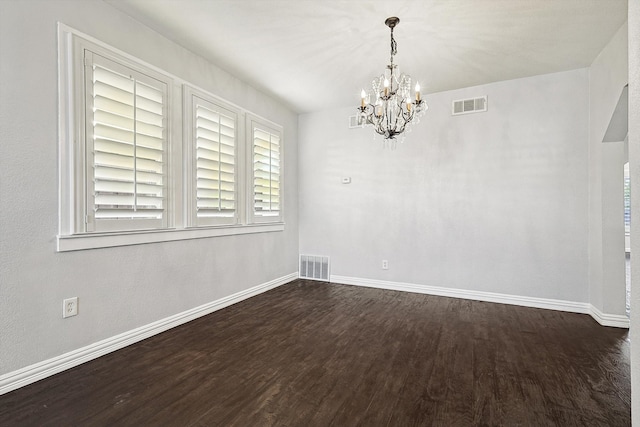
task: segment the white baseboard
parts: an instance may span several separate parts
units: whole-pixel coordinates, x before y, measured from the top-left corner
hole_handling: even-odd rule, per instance
[[[589,306],[591,310],[589,313],[598,323],[604,326],[623,328],[630,328],[630,319],[625,315],[616,315],[612,314],[602,313],[599,309],[592,305]]]
[[[295,272],[262,284],[183,312],[126,332],[61,355],[0,376],[0,396],[11,391],[58,373],[122,348],[190,321],[226,307],[297,279],[299,273]]]
[[[600,325],[614,327],[629,328],[629,318],[623,315],[604,314],[590,303],[531,297],[497,293],[450,288],[370,279],[331,275],[330,281],[335,283],[402,291],[457,298],[522,306],[585,314],[590,314]]]
[[[296,272],[172,316],[61,355],[0,376],[0,395],[4,394],[94,359],[203,316],[287,283],[298,278],[298,273]],[[591,304],[559,300],[518,296],[514,295],[448,288],[332,275],[329,280],[336,283],[434,295],[531,307],[586,314],[591,315],[600,325],[624,328],[629,328],[629,320],[626,316],[603,313]]]

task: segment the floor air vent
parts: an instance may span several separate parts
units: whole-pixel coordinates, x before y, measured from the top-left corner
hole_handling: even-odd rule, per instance
[[[473,98],[453,101],[452,106],[452,115],[456,115],[487,111],[487,96],[482,96],[484,97]]]
[[[305,279],[310,279],[324,281],[329,281],[329,257],[325,256],[301,255],[300,256],[299,277]]]

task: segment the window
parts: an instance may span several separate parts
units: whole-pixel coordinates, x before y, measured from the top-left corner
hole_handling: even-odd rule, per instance
[[[629,163],[627,162],[624,166],[624,217],[625,233],[627,236],[630,234],[631,216],[631,197],[630,199],[631,191],[630,184]]]
[[[282,128],[142,61],[64,25],[58,23],[59,51],[59,218],[58,251],[66,251],[146,243],[285,230],[282,220]]]
[[[190,108],[185,109],[184,123],[189,123],[186,140],[189,144],[190,173],[189,188],[190,226],[198,226],[225,224],[236,224],[238,220],[238,197],[237,132],[238,112],[229,106],[189,87],[185,87],[185,102]]]
[[[100,231],[154,229],[167,227],[166,196],[165,186],[167,181],[166,160],[167,143],[166,136],[166,83],[84,49],[86,108],[85,140],[86,152],[85,172],[86,178],[85,232]]]
[[[253,117],[249,120],[250,126],[247,133],[251,136],[251,163],[252,167],[251,182],[252,186],[251,190],[252,194],[251,206],[252,206],[251,218],[254,223],[282,221],[282,166],[281,162],[282,154],[282,132],[280,128],[257,118]]]

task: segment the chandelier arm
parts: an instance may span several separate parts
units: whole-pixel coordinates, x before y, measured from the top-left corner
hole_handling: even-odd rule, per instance
[[[376,109],[376,105],[372,104],[373,103],[369,103],[364,107],[360,107],[361,113],[365,119],[365,124],[371,124],[376,132],[381,135],[385,133],[381,124],[384,118],[383,114],[377,117],[375,113]]]

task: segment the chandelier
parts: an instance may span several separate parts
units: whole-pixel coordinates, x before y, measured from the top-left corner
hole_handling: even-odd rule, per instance
[[[426,111],[428,107],[420,95],[420,85],[416,82],[415,89],[415,100],[411,99],[411,76],[400,74],[393,60],[397,52],[397,44],[393,35],[394,27],[398,25],[400,21],[398,17],[391,17],[385,20],[385,24],[390,28],[391,36],[391,53],[390,62],[384,74],[373,80],[371,90],[368,94],[363,88],[361,95],[361,104],[359,108],[362,124],[373,125],[375,132],[383,136],[385,140],[395,140],[396,136],[401,135],[413,123],[417,123],[419,119]]]

